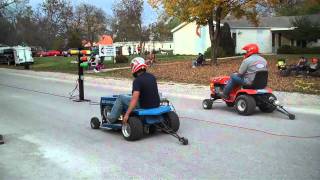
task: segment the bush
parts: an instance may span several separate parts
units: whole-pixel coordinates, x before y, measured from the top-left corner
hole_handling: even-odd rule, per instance
[[[117,55],[115,58],[116,63],[128,63],[129,61],[129,60],[126,56],[122,55]]]
[[[216,57],[227,57],[227,53],[220,47],[218,47],[218,56]],[[206,58],[211,58],[212,52],[211,47],[210,47],[205,51],[204,56]]]
[[[277,50],[277,53],[280,54],[318,54],[320,51],[320,47],[308,48],[293,47],[289,46],[283,46]]]

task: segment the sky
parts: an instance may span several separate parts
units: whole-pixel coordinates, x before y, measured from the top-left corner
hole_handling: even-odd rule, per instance
[[[112,15],[112,6],[115,1],[118,1],[116,0],[71,0],[71,1],[73,5],[77,5],[83,3],[92,4],[103,9],[107,14]],[[156,10],[152,9],[152,7],[148,4],[147,0],[144,0],[144,10],[142,18],[144,24],[146,25],[156,21],[156,20],[158,16]],[[43,0],[29,0],[29,4],[33,7],[35,8],[39,4],[43,2]]]

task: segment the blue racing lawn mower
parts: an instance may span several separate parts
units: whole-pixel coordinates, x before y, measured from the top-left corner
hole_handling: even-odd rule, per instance
[[[128,123],[124,125],[122,123],[122,116],[114,123],[109,123],[106,119],[107,115],[110,113],[113,106],[118,96],[119,95],[112,95],[114,96],[101,97],[100,104],[100,108],[101,112],[102,122],[99,121],[99,118],[95,117],[91,118],[91,129],[104,129],[117,131],[121,131],[124,138],[128,141],[133,141],[141,139],[144,135],[153,134],[158,131],[161,131],[169,134],[175,137],[184,145],[188,145],[188,139],[180,136],[177,134],[180,124],[179,118],[174,109],[171,103],[166,99],[161,99],[161,104],[159,107],[150,109],[135,109],[131,114],[128,120]],[[124,115],[127,108],[125,108],[122,115]]]

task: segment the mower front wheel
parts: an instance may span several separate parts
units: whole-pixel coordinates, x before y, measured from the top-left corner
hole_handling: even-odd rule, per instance
[[[122,125],[122,134],[124,138],[128,141],[132,141],[139,140],[143,135],[143,125],[141,120],[137,117],[129,117],[128,123]]]
[[[203,99],[202,105],[204,109],[212,109],[212,107],[213,101],[210,99],[205,99],[204,101]]]
[[[249,95],[241,95],[236,98],[235,107],[235,108],[239,114],[247,116],[253,114],[254,111],[256,107],[256,103],[255,98]]]
[[[97,117],[93,117],[92,119],[91,117],[91,121],[90,124],[92,129],[99,129],[100,125],[100,122],[98,118]]]

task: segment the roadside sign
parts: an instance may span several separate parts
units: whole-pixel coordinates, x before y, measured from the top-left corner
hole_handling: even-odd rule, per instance
[[[99,45],[99,56],[102,57],[107,57],[105,56],[109,57],[113,57],[115,55],[115,51],[113,45]]]

